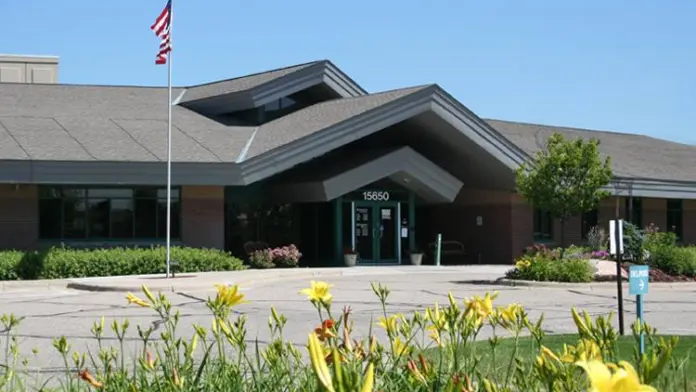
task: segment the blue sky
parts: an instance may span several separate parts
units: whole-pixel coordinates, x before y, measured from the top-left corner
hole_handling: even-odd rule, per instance
[[[696,143],[696,0],[587,0],[583,1],[517,0],[407,0],[297,1],[174,0],[174,84],[184,85],[226,78],[319,59],[330,59],[371,92],[437,82],[481,117],[647,134],[681,142]],[[0,53],[56,55],[61,57],[59,80],[64,83],[166,85],[166,67],[153,65],[158,42],[149,28],[166,0],[132,0],[110,1],[80,0],[0,0]]]

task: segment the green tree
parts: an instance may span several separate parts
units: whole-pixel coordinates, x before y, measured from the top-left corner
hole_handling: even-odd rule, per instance
[[[565,247],[564,230],[565,222],[572,217],[597,208],[599,202],[611,194],[603,189],[613,178],[610,156],[602,160],[599,153],[599,139],[586,140],[581,138],[574,140],[566,139],[561,133],[554,133],[547,141],[546,148],[538,152],[535,157],[519,167],[516,172],[516,189],[530,205],[548,211],[552,217],[559,220],[561,225],[561,247]]]

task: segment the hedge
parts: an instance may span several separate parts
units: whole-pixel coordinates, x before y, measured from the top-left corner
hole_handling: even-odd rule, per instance
[[[60,279],[65,278],[131,275],[166,273],[166,252],[164,247],[138,248],[78,249],[55,247],[44,251],[0,251],[0,280]],[[243,262],[221,250],[178,247],[171,247],[171,259],[178,261],[178,272],[226,271],[244,269]]]

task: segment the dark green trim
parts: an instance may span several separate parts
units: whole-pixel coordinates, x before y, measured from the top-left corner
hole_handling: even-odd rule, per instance
[[[416,218],[415,207],[415,195],[413,191],[409,191],[408,219],[409,241],[409,251],[412,252],[416,250],[416,232],[415,228],[416,228],[415,222]]]
[[[342,262],[343,252],[343,248],[342,217],[342,211],[343,201],[341,196],[333,201],[334,207],[334,221],[335,243],[335,260],[338,264]]]

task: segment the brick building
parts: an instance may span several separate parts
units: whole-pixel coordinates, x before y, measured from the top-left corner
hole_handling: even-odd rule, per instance
[[[514,169],[542,147],[550,134],[557,131],[572,137],[598,137],[601,141],[601,153],[612,156],[616,178],[610,189],[615,194],[596,210],[565,223],[567,244],[580,243],[591,226],[605,225],[617,214],[643,226],[651,223],[676,231],[684,243],[696,243],[696,155],[696,147],[638,135],[584,130],[482,119],[437,85],[426,85],[370,94],[329,61],[317,61],[242,77],[173,89],[173,236],[176,243],[192,246],[222,248],[242,257],[247,241],[263,241],[272,245],[297,244],[310,266],[338,262],[345,248],[358,249],[362,263],[401,263],[412,248],[426,249],[438,233],[466,253],[456,261],[479,263],[509,263],[524,247],[535,242],[557,242],[561,226],[525,202],[514,192]],[[0,56],[0,248],[35,249],[63,243],[73,246],[149,245],[163,242],[165,232],[167,89],[159,87],[69,85],[57,83],[58,59]]]

